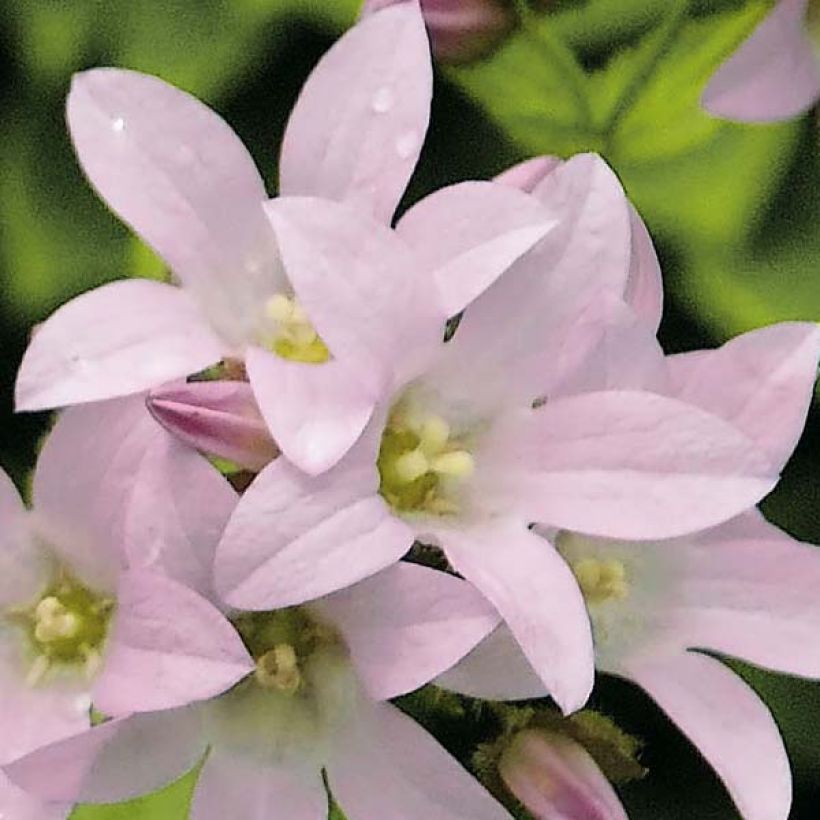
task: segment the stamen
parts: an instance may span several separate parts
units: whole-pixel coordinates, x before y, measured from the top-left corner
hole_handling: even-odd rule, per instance
[[[438,416],[431,416],[424,421],[419,431],[420,443],[421,449],[429,456],[439,454],[444,449],[450,436],[450,428],[446,421]]]
[[[628,596],[629,588],[624,564],[616,559],[601,560],[591,557],[586,557],[572,563],[572,569],[584,596],[589,603],[600,603],[611,599],[622,600]]]
[[[274,327],[262,333],[262,342],[274,352],[283,358],[304,363],[323,363],[329,360],[330,352],[316,331],[303,307],[294,299],[282,293],[277,293],[270,297],[265,304],[264,312],[266,319],[273,323]]]
[[[266,688],[275,688],[287,694],[294,694],[301,684],[302,679],[299,667],[296,651],[291,644],[277,644],[274,648],[263,655],[257,660],[255,675],[256,679],[260,685]]]
[[[431,461],[431,468],[434,472],[444,475],[456,478],[465,478],[471,476],[476,468],[473,456],[469,452],[462,450],[441,454]]]
[[[430,464],[427,458],[421,449],[417,449],[404,453],[396,459],[395,466],[396,478],[403,483],[408,484],[414,481],[425,474],[430,470]]]
[[[59,599],[54,596],[50,596],[42,599],[36,607],[34,615],[35,620],[34,633],[35,639],[43,643],[51,643],[57,641],[72,639],[77,636],[82,626],[81,620],[77,615],[66,608]]]

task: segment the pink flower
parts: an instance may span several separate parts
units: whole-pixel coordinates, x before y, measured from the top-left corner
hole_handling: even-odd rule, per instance
[[[565,711],[578,708],[587,698],[593,679],[592,645],[584,602],[572,573],[554,547],[527,529],[532,521],[608,537],[649,539],[676,536],[719,523],[750,507],[773,487],[778,475],[768,456],[733,424],[686,401],[665,396],[641,380],[610,385],[599,371],[609,353],[637,370],[654,350],[646,323],[630,317],[620,349],[599,350],[615,315],[629,311],[613,296],[628,289],[631,258],[630,208],[617,181],[601,160],[582,155],[546,178],[542,195],[565,204],[564,245],[546,244],[531,252],[472,302],[479,291],[465,266],[458,278],[440,280],[445,302],[469,305],[452,341],[441,345],[418,376],[399,386],[380,407],[361,439],[333,469],[316,478],[305,475],[281,458],[264,468],[240,501],[216,553],[215,584],[229,604],[247,609],[279,608],[314,599],[366,577],[398,560],[415,540],[440,546],[452,566],[484,593],[508,623],[531,663]],[[398,226],[399,235],[410,237],[451,206],[452,188],[411,209]],[[477,229],[469,218],[427,250],[431,269],[437,254],[449,255]]]
[[[690,650],[703,649],[743,659],[770,669],[820,680],[820,656],[815,638],[820,622],[817,590],[820,583],[820,555],[815,548],[798,542],[765,521],[757,511],[749,511],[715,528],[669,540],[606,539],[567,531],[545,531],[574,572],[585,598],[592,623],[597,668],[632,680],[646,690],[699,749],[719,775],[746,820],[786,820],[792,795],[788,760],[774,720],[754,692],[716,660]],[[812,392],[820,343],[820,328],[814,324],[786,323],[745,334],[718,349],[669,357],[670,390],[734,422],[767,451],[775,465],[784,464],[799,437]],[[497,699],[533,698],[547,692],[507,631],[499,630],[439,683],[478,697]]]
[[[3,693],[0,762],[6,763],[46,743],[76,733],[88,725],[91,702],[104,711],[113,694],[111,687],[120,659],[130,651],[118,635],[119,607],[132,593],[127,564],[152,566],[205,590],[209,587],[211,555],[236,498],[232,490],[204,459],[180,445],[151,419],[140,397],[70,409],[60,417],[42,449],[33,481],[33,510],[27,512],[9,479],[0,471],[0,638],[0,681]],[[186,637],[174,623],[163,625],[163,639],[185,644]],[[177,588],[176,581],[159,579],[163,587]],[[221,672],[228,679],[237,672],[228,665]],[[147,645],[141,650],[149,655],[155,648]]]
[[[71,807],[52,803],[45,803],[29,795],[17,787],[0,772],[0,816],[9,820],[66,820],[71,811]]]
[[[464,62],[479,58],[484,55],[503,39],[515,25],[516,17],[512,4],[502,0],[420,0],[420,5],[431,40],[433,52],[438,59],[447,62]],[[366,0],[362,14],[367,14],[407,0]]]
[[[82,167],[105,201],[163,257],[183,288],[146,280],[117,281],[81,296],[59,309],[36,333],[23,360],[17,383],[17,409],[32,410],[129,394],[195,373],[224,359],[243,361],[263,416],[286,457],[306,471],[317,474],[336,462],[364,429],[381,394],[395,377],[389,366],[394,348],[426,349],[440,338],[446,317],[424,271],[404,243],[387,226],[417,160],[427,126],[432,82],[427,38],[416,2],[378,12],[352,29],[324,56],[303,89],[284,135],[280,165],[281,198],[263,207],[267,194],[253,160],[229,126],[203,104],[154,77],[113,69],[98,69],[76,76],[68,101],[68,123]],[[553,222],[536,203],[485,184],[477,193],[484,208],[512,211],[506,222],[518,220],[508,236],[485,235],[482,268],[507,265],[548,231]]]
[[[718,70],[705,90],[702,100],[703,107],[713,115],[733,120],[749,122],[763,122],[787,119],[801,114],[816,104],[820,96],[820,58],[815,32],[810,32],[810,26],[817,23],[817,13],[813,6],[814,0],[779,0],[774,9],[740,47]]]
[[[537,820],[627,820],[627,815],[614,790],[589,753],[578,743],[568,737],[541,729],[526,729],[515,735],[499,759],[499,773],[506,786]]]
[[[245,655],[252,674],[225,694],[182,709],[149,712],[110,721],[33,754],[7,768],[11,778],[32,792],[53,800],[100,802],[120,800],[155,789],[189,770],[208,752],[192,803],[191,820],[265,816],[273,809],[292,820],[324,817],[328,806],[321,770],[326,771],[331,790],[350,820],[377,817],[435,817],[444,820],[503,820],[507,814],[433,739],[386,700],[421,685],[460,659],[499,622],[496,614],[469,585],[449,575],[404,562],[363,583],[304,608],[264,613],[231,613],[231,618],[246,645]],[[178,661],[168,675],[170,685],[181,688],[196,677],[208,678],[213,670],[204,660],[181,672]],[[144,594],[173,622],[180,613],[180,601],[174,595],[153,596],[154,586],[146,574]],[[130,668],[137,681],[131,706],[140,710],[144,702],[137,688],[156,685],[156,670],[135,663]],[[129,609],[129,629],[151,636],[152,623]],[[210,633],[201,629],[203,644]],[[212,617],[223,617],[211,606]]]

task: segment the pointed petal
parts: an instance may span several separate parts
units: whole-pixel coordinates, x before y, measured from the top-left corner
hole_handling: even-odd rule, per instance
[[[382,222],[389,222],[416,164],[427,129],[432,88],[432,74],[428,41],[418,3],[414,1],[374,14],[350,30],[325,55],[309,77],[291,115],[284,138],[280,164],[281,194],[318,196],[363,206]]]
[[[132,571],[124,574],[118,589],[118,607],[109,636],[103,670],[95,683],[93,696],[95,707],[108,716],[115,716],[173,708],[213,697],[227,690],[254,670],[254,663],[233,626],[213,605],[193,591],[156,573]]]
[[[217,746],[211,751],[198,780],[191,809],[191,820],[223,820],[227,817],[240,817],[244,820],[269,820],[273,809],[280,816],[289,820],[326,820],[328,800],[319,768],[299,770],[234,754]]]
[[[773,488],[778,478],[767,457],[733,426],[689,404],[640,391],[608,391],[561,398],[534,411],[512,414],[495,425],[481,447],[486,469],[477,472],[474,490],[508,509],[519,509],[525,519],[588,534],[627,539],[667,538],[718,524],[751,507]]]
[[[249,348],[246,357],[247,371],[258,407],[284,456],[309,475],[317,475],[333,467],[355,443],[368,423],[374,408],[372,393],[360,382],[358,369],[336,359],[322,364],[312,364],[290,361],[258,348]]]
[[[820,626],[820,601],[816,592],[820,587],[820,548],[796,541],[754,511],[713,530],[669,544],[658,544],[658,561],[671,561],[666,550],[674,550],[672,560],[678,588],[669,602],[670,610],[662,622],[667,639],[681,648],[702,648],[743,659],[764,667],[810,678],[820,678],[820,648],[816,639]]]
[[[226,459],[256,473],[277,456],[279,451],[258,408],[249,383],[236,381],[205,381],[169,384],[151,391],[147,401],[148,408],[155,419],[180,440],[199,451]]]
[[[231,343],[243,342],[257,318],[258,304],[275,291],[281,279],[273,241],[260,207],[266,196],[265,187],[250,155],[230,127],[203,103],[157,78],[131,71],[103,67],[75,75],[67,105],[68,126],[81,164],[90,181],[111,208],[158,252],[187,287],[191,289],[221,332]]]
[[[495,182],[512,187],[527,193],[532,193],[541,181],[550,173],[558,167],[563,164],[563,160],[555,156],[545,155],[522,161],[493,178]]]
[[[677,396],[733,423],[768,453],[777,469],[782,469],[801,436],[812,397],[820,351],[820,325],[813,323],[787,322],[751,331],[733,339],[719,349],[669,357],[668,362],[674,381],[678,384]]]
[[[656,334],[661,321],[663,308],[663,281],[659,261],[649,231],[635,208],[630,205],[631,238],[631,256],[629,276],[624,297],[626,301],[648,326]]]
[[[547,540],[530,532],[523,523],[501,519],[464,529],[441,531],[443,549],[455,569],[478,588],[499,611],[530,662],[552,696],[566,714],[582,707],[591,692],[594,676],[594,661],[591,632],[585,603],[571,570]]]
[[[17,787],[0,772],[0,817],[4,817],[10,820],[66,820],[73,809],[71,805],[65,805],[44,803],[26,793]]]
[[[396,817],[411,818],[447,818],[451,820],[509,820],[509,815],[431,736],[391,704],[362,704],[354,720],[349,721],[339,736],[327,768],[330,789],[348,817],[377,818]]]
[[[745,683],[717,661],[699,654],[686,653],[652,660],[634,660],[626,666],[624,674],[639,683],[688,737],[719,775],[745,820],[787,820],[791,802],[791,777],[788,759],[777,726],[765,705]]]
[[[136,279],[110,283],[77,297],[61,307],[36,330],[26,351],[17,377],[15,398],[17,410],[40,410],[136,393],[163,382],[197,372],[222,359],[224,346],[206,323],[190,296],[178,288],[153,281]]]
[[[453,665],[493,630],[500,620],[496,612],[472,586],[448,574],[410,563],[401,562],[354,586],[316,602],[313,607],[342,632],[358,675],[373,698],[383,700],[399,696],[422,686]]]
[[[120,802],[154,791],[168,784],[192,768],[204,752],[205,744],[199,711],[190,707],[109,721],[84,732],[38,750],[5,768],[5,772],[13,782],[31,793],[51,801],[97,803]]]
[[[0,468],[0,610],[16,604],[27,604],[47,582],[50,569],[47,556],[37,544],[31,530],[28,514],[13,483],[4,471]]]
[[[435,685],[482,700],[509,701],[543,698],[549,695],[545,685],[536,674],[507,625],[502,624],[457,664],[438,678]]]
[[[807,0],[780,0],[774,9],[741,46],[716,72],[703,94],[702,105],[712,115],[740,121],[759,122],[786,119],[799,115],[815,104],[820,94],[820,63],[806,30]]]
[[[557,226],[557,220],[551,216],[536,198],[499,184],[473,181],[443,188],[426,197],[410,209],[397,224],[396,231],[414,249],[423,269],[433,272],[441,303],[447,316],[458,314],[511,266],[520,257]]]
[[[408,526],[393,516],[382,498],[376,494],[378,479],[374,458],[371,462],[353,463],[345,461],[324,475],[314,478],[305,475],[282,459],[273,462],[255,480],[243,496],[227,528],[216,555],[215,574],[217,589],[227,603],[238,608],[256,610],[277,609],[317,598],[366,578],[398,560],[412,545],[413,535]]]
[[[138,396],[72,408],[62,414],[42,450],[34,480],[33,495],[39,531],[44,538],[86,582],[112,592],[124,561],[140,567],[152,566],[205,593],[210,589],[212,553],[238,497],[227,482],[202,456],[173,439],[148,413],[143,396]]]
[[[265,209],[276,233],[286,271],[299,301],[334,358],[357,365],[358,379],[376,393],[396,379],[407,378],[405,359],[425,360],[440,346],[446,317],[438,302],[438,295],[427,275],[421,275],[415,255],[396,233],[349,205],[318,199],[290,197],[271,200]]]

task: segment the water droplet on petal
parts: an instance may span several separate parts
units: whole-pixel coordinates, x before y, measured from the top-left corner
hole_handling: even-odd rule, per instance
[[[125,120],[121,117],[117,117],[112,121],[111,125],[113,132],[119,133],[123,132],[125,128]]]
[[[384,86],[378,89],[373,98],[371,104],[373,111],[377,113],[386,113],[392,109],[395,101],[394,95],[392,91],[389,87]]]
[[[407,159],[413,154],[417,147],[419,142],[419,134],[415,131],[409,131],[398,138],[396,142],[396,150],[399,157],[403,159]]]

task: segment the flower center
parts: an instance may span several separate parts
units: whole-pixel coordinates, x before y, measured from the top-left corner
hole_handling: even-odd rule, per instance
[[[383,434],[377,463],[381,479],[380,493],[395,510],[405,512],[427,512],[441,515],[458,513],[459,509],[457,498],[458,485],[471,476],[475,468],[474,458],[462,437],[452,435],[450,427],[442,417],[431,414],[411,421],[399,410],[392,413]]]
[[[84,585],[64,570],[57,580],[33,606],[10,613],[11,619],[18,622],[24,627],[35,657],[26,680],[32,686],[37,685],[54,665],[81,667],[88,678],[93,677],[99,669],[102,651],[115,603],[113,599],[100,595]]]
[[[577,580],[583,594],[588,604],[596,604],[611,600],[622,600],[629,595],[629,587],[624,563],[616,559],[609,559],[603,560],[591,557],[585,557],[570,563],[571,568]]]
[[[329,350],[313,326],[304,310],[295,299],[282,293],[277,293],[269,299],[265,305],[265,317],[270,327],[263,335],[263,344],[281,357],[290,360],[304,363],[319,364],[327,362],[330,358]]]

